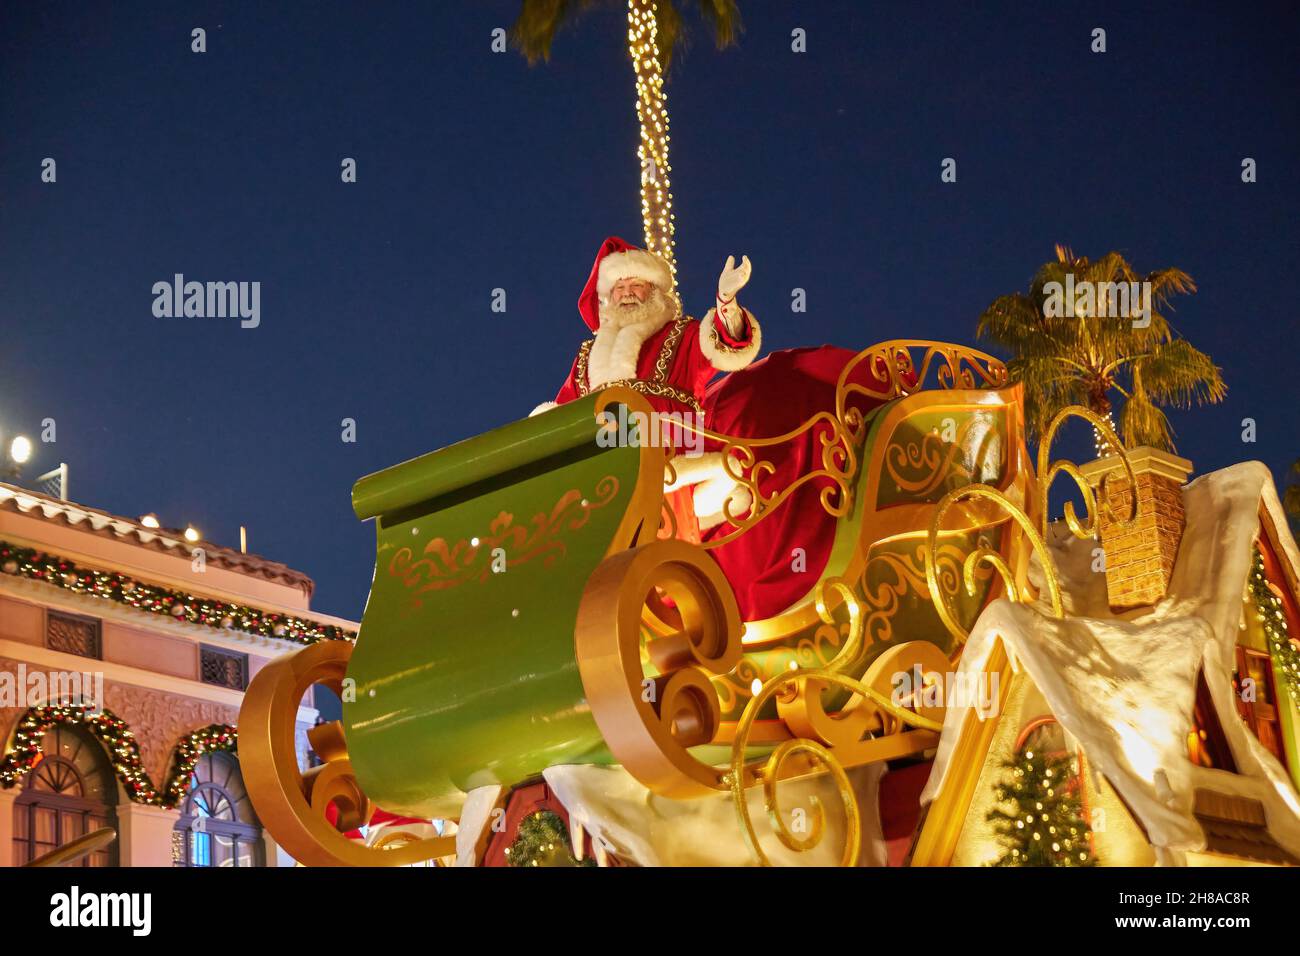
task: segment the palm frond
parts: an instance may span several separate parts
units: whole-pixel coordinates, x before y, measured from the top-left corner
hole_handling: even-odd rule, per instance
[[[696,0],[700,16],[709,29],[717,49],[722,50],[735,44],[743,30],[743,24],[739,8],[735,0]]]
[[[1027,427],[1032,438],[1042,434],[1052,417],[1063,407],[1073,404],[1087,404],[1087,387],[1085,379],[1076,368],[1052,357],[1042,356],[1021,357],[1008,361],[1008,371],[1011,381],[1023,385]]]
[[[1167,417],[1161,409],[1154,404],[1144,386],[1141,374],[1137,372],[1134,376],[1134,386],[1129,397],[1124,403],[1120,413],[1120,423],[1121,439],[1127,449],[1145,445],[1171,452],[1176,451],[1172,429]]]
[[[976,332],[977,338],[988,340],[1018,352],[1030,346],[1043,333],[1039,313],[1030,297],[1020,293],[1001,296],[988,306],[979,317]]]
[[[1191,276],[1182,270],[1173,267],[1150,273],[1144,277],[1144,281],[1151,285],[1153,302],[1160,308],[1170,308],[1173,294],[1193,294],[1197,292],[1197,287]]]
[[[520,12],[509,33],[510,42],[525,58],[530,66],[549,61],[555,35],[562,28],[570,26],[583,15],[601,4],[605,0],[521,0]]]
[[[613,0],[521,0],[520,13],[510,31],[510,41],[531,65],[549,61],[556,34],[571,26],[583,15],[600,6],[618,6]],[[721,50],[734,44],[743,28],[739,10],[736,0],[695,0],[695,5],[716,47]],[[688,34],[679,5],[669,0],[660,0],[655,9],[657,40],[662,68],[666,71],[670,67],[675,52],[687,44]]]
[[[1148,354],[1136,360],[1133,366],[1135,378],[1140,376],[1152,400],[1186,409],[1194,405],[1218,403],[1225,397],[1227,389],[1219,369],[1208,355],[1198,350],[1185,340],[1176,339],[1159,345]]]

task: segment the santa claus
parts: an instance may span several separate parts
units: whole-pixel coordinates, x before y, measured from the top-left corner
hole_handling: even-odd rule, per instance
[[[751,313],[736,301],[737,292],[748,282],[752,267],[746,255],[738,266],[730,255],[718,280],[715,304],[700,321],[684,315],[673,285],[671,269],[664,258],[612,236],[602,244],[579,302],[579,313],[595,336],[581,344],[570,373],[554,401],[537,406],[532,415],[615,384],[642,393],[654,410],[702,423],[706,386],[717,373],[739,370],[754,360],[761,346],[761,329]],[[678,518],[705,530],[724,520],[724,505],[735,516],[749,508],[748,494],[726,474],[719,451],[692,456],[679,456],[674,463],[676,478],[665,490],[680,501],[680,492],[690,487],[694,515],[685,515],[676,507]],[[678,531],[692,538],[690,527]]]

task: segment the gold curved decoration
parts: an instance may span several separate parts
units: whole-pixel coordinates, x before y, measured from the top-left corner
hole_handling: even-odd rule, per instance
[[[764,805],[779,840],[789,849],[800,852],[810,850],[819,844],[825,829],[824,811],[819,800],[812,800],[813,819],[810,834],[800,841],[791,834],[781,817],[776,788],[784,766],[796,754],[806,755],[805,765],[796,772],[803,774],[820,768],[834,777],[846,815],[846,841],[840,865],[855,866],[858,860],[861,840],[860,809],[843,765],[830,748],[812,739],[802,738],[782,742],[761,766],[746,765],[745,756],[755,718],[764,705],[774,697],[808,691],[796,686],[800,681],[819,688],[831,686],[849,690],[904,725],[937,733],[943,728],[941,723],[901,707],[879,691],[863,682],[826,668],[809,671],[795,671],[775,676],[766,683],[747,705],[738,723],[732,746],[731,768],[725,779],[733,795],[733,803],[749,849],[761,866],[772,865],[760,844],[750,816],[745,790],[755,781],[763,782]]]
[[[1075,405],[1064,408],[1054,416],[1039,443],[1037,462],[1039,481],[1037,503],[1040,535],[1046,539],[1048,523],[1048,498],[1051,487],[1057,475],[1063,473],[1071,477],[1082,493],[1086,511],[1086,522],[1079,522],[1072,500],[1064,504],[1064,516],[1068,527],[1075,536],[1082,539],[1091,538],[1097,534],[1100,516],[1094,491],[1077,466],[1072,462],[1062,460],[1049,464],[1051,446],[1061,425],[1070,418],[1080,418],[1090,423],[1103,438],[1113,455],[1119,455],[1130,489],[1136,489],[1136,479],[1128,456],[1109,422],[1086,407]],[[1137,495],[1133,494],[1130,518],[1120,520],[1110,505],[1109,487],[1114,474],[1109,472],[1102,479],[1100,488],[1107,517],[1122,529],[1131,526],[1137,518]]]
[[[958,345],[927,340],[890,340],[870,347],[854,356],[841,371],[836,390],[836,418],[845,423],[856,439],[861,439],[864,423],[860,412],[848,405],[848,398],[856,393],[874,401],[885,401],[924,389],[931,372],[935,371],[938,388],[945,389],[999,388],[1008,384],[1009,378],[1005,365],[999,360],[985,353]],[[865,363],[874,380],[884,380],[880,389],[848,381],[851,373]],[[924,349],[919,365],[912,355],[914,349]]]
[[[423,862],[455,853],[455,837],[419,840],[393,849],[375,849],[350,840],[342,832],[368,823],[374,808],[357,783],[349,761],[341,725],[337,721],[314,728],[308,735],[325,763],[300,775],[294,737],[297,709],[308,687],[320,683],[342,696],[342,682],[353,647],[349,642],[333,641],[312,645],[267,663],[251,682],[240,711],[240,757],[245,783],[262,824],[290,855],[307,866],[399,866]],[[332,802],[339,811],[338,825],[331,825],[324,814]]]
[[[834,412],[817,412],[799,426],[777,437],[740,439],[685,421],[679,427],[721,445],[723,468],[737,486],[723,503],[723,513],[735,529],[700,545],[709,550],[735,540],[787,500],[801,486],[822,479],[828,482],[819,495],[820,506],[833,518],[847,516],[853,505],[853,484],[861,467],[860,448],[865,432],[866,420],[861,410],[848,402],[853,395],[861,395],[877,403],[908,395],[924,387],[933,370],[940,389],[1002,387],[1008,383],[1007,369],[1000,361],[984,353],[957,345],[923,340],[891,340],[859,352],[845,364],[837,381]],[[775,472],[775,463],[759,452],[791,441],[820,426],[825,426],[818,437],[821,447],[821,467],[800,475],[783,489],[763,491],[761,481]],[[849,381],[852,372],[864,363],[882,385],[877,388]],[[745,514],[733,513],[733,506],[746,497],[752,499]],[[914,349],[924,349],[919,366],[912,356]]]
[[[637,779],[658,794],[675,798],[696,797],[722,788],[721,771],[692,757],[687,748],[713,741],[721,722],[721,708],[709,676],[728,673],[741,660],[740,621],[737,603],[718,566],[696,546],[665,538],[608,557],[589,578],[579,607],[575,632],[576,660],[592,714],[613,756]],[[643,621],[648,617],[664,627],[646,636],[645,648],[650,667],[643,666],[641,652]],[[666,608],[658,592],[672,598],[673,608]]]
[[[906,726],[938,732],[942,729],[942,712],[925,715],[901,707],[879,688],[880,680],[897,661],[915,655],[914,647],[901,646],[873,665],[863,681],[844,673],[856,664],[863,646],[863,620],[860,602],[848,583],[837,578],[820,582],[816,592],[816,608],[824,624],[835,625],[836,619],[829,595],[836,595],[847,605],[850,632],[840,650],[825,667],[779,674],[766,681],[743,710],[732,745],[732,764],[727,780],[747,844],[761,865],[771,865],[760,846],[750,815],[745,793],[751,777],[762,780],[764,803],[772,828],[780,842],[792,851],[805,852],[820,844],[825,828],[825,814],[819,800],[813,797],[810,833],[801,839],[790,832],[781,814],[776,787],[786,763],[798,754],[833,777],[846,814],[846,841],[840,865],[856,866],[860,848],[860,810],[845,768],[833,751],[838,747],[848,751],[872,728],[886,732]],[[798,737],[779,743],[761,769],[744,762],[754,720],[764,705],[774,697],[782,717]],[[837,718],[827,714],[822,705],[822,693],[834,686],[854,693]],[[928,645],[946,669],[947,659],[932,645]]]
[[[771,438],[736,438],[687,422],[682,425],[683,429],[721,444],[722,468],[737,485],[723,502],[723,512],[728,522],[735,526],[734,530],[702,544],[705,549],[716,548],[738,538],[784,502],[800,487],[820,479],[830,481],[819,494],[820,505],[832,518],[848,515],[852,505],[852,482],[857,473],[859,465],[856,443],[842,421],[828,412],[818,412],[795,429]],[[776,472],[774,461],[760,456],[759,450],[786,444],[820,425],[826,426],[817,438],[821,445],[821,467],[802,474],[783,488],[768,492],[761,487],[763,480]],[[746,514],[737,514],[733,511],[743,489],[752,501]]]
[[[1025,512],[1014,504],[1006,495],[987,485],[973,484],[949,492],[936,504],[929,528],[925,552],[926,576],[931,598],[942,622],[958,643],[963,643],[970,634],[956,619],[948,603],[946,590],[941,587],[938,569],[938,539],[947,513],[963,501],[983,501],[992,503],[1008,513],[1030,540],[1032,551],[1038,553],[1043,567],[1053,616],[1060,620],[1064,616],[1058,573],[1043,537]],[[987,547],[979,547],[968,554],[963,564],[963,584],[968,594],[974,597],[977,587],[975,575],[980,564],[990,566],[1001,578],[1012,601],[1021,600],[1013,572],[999,553]]]
[[[964,444],[975,420],[967,419],[951,441],[945,440],[936,431],[923,434],[919,443],[889,444],[881,459],[888,474],[902,491],[917,496],[927,495],[936,490],[949,476],[959,455],[963,454]],[[906,469],[925,469],[918,478],[910,478],[906,473]],[[969,471],[963,468],[960,473],[969,480]]]

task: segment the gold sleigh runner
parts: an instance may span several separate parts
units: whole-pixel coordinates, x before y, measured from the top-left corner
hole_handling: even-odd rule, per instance
[[[946,701],[914,691],[899,697],[892,677],[912,671],[941,677],[954,669],[975,616],[995,596],[1032,603],[1056,619],[1064,615],[1057,572],[1046,546],[1049,487],[1062,472],[1073,479],[1083,498],[1084,516],[1066,505],[1065,524],[1079,538],[1093,537],[1099,519],[1097,496],[1074,463],[1049,459],[1060,427],[1073,417],[1089,422],[1113,450],[1123,448],[1108,424],[1081,406],[1064,409],[1048,426],[1032,467],[1025,446],[1020,392],[996,358],[944,342],[885,342],[855,355],[840,373],[833,412],[819,412],[788,434],[744,440],[688,425],[718,446],[737,489],[723,508],[735,528],[702,546],[671,537],[637,539],[609,553],[585,582],[577,612],[573,646],[587,704],[612,758],[653,793],[678,800],[730,792],[741,832],[756,862],[768,865],[746,794],[760,786],[768,823],[780,844],[794,852],[813,850],[827,834],[826,809],[814,801],[806,828],[790,829],[779,800],[780,782],[816,774],[829,774],[843,806],[845,841],[839,861],[852,867],[859,859],[861,813],[849,773],[854,767],[934,751],[944,724]],[[325,765],[299,774],[292,749],[293,710],[311,682],[341,687],[352,647],[346,642],[324,642],[268,664],[250,687],[240,725],[246,775],[267,828],[295,858],[310,865],[401,865],[455,854],[454,837],[405,842],[388,849],[358,845],[339,832],[368,822],[374,809],[356,781],[338,722],[314,729],[311,740]],[[742,621],[731,588],[705,549],[736,540],[812,481],[821,485],[820,505],[838,524],[833,559],[805,599],[767,621]],[[391,556],[381,572],[406,577],[415,591],[453,587],[487,573],[462,543],[444,543],[437,566],[419,567],[409,551]],[[777,450],[817,429],[819,465],[782,488],[767,487]],[[561,520],[548,512],[517,529],[507,514],[482,535],[508,537],[531,555]],[[661,485],[654,500],[639,496],[637,507],[652,516],[664,503]],[[1041,565],[1042,594],[1029,585],[1030,559]],[[327,823],[323,811],[331,803],[343,810],[338,826]],[[617,388],[598,397],[597,414],[622,394]],[[675,477],[671,452],[657,448],[669,480]],[[731,512],[741,488],[751,500],[742,515]],[[604,495],[580,502],[585,509],[604,505]],[[1126,455],[1118,451],[1126,477],[1135,480]],[[668,508],[661,523],[675,533]]]

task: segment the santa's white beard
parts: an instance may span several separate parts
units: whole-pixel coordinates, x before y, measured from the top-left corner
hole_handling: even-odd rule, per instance
[[[601,304],[599,308],[600,325],[595,337],[588,359],[588,377],[590,386],[594,388],[607,383],[637,377],[637,363],[642,345],[669,322],[676,313],[676,304],[673,298],[657,287],[653,287],[645,301],[631,305]]]
[[[675,311],[675,303],[672,297],[654,285],[644,301],[621,304],[601,303],[598,310],[600,325],[598,332],[618,331],[645,326],[650,327],[650,334],[662,327],[669,321]]]

